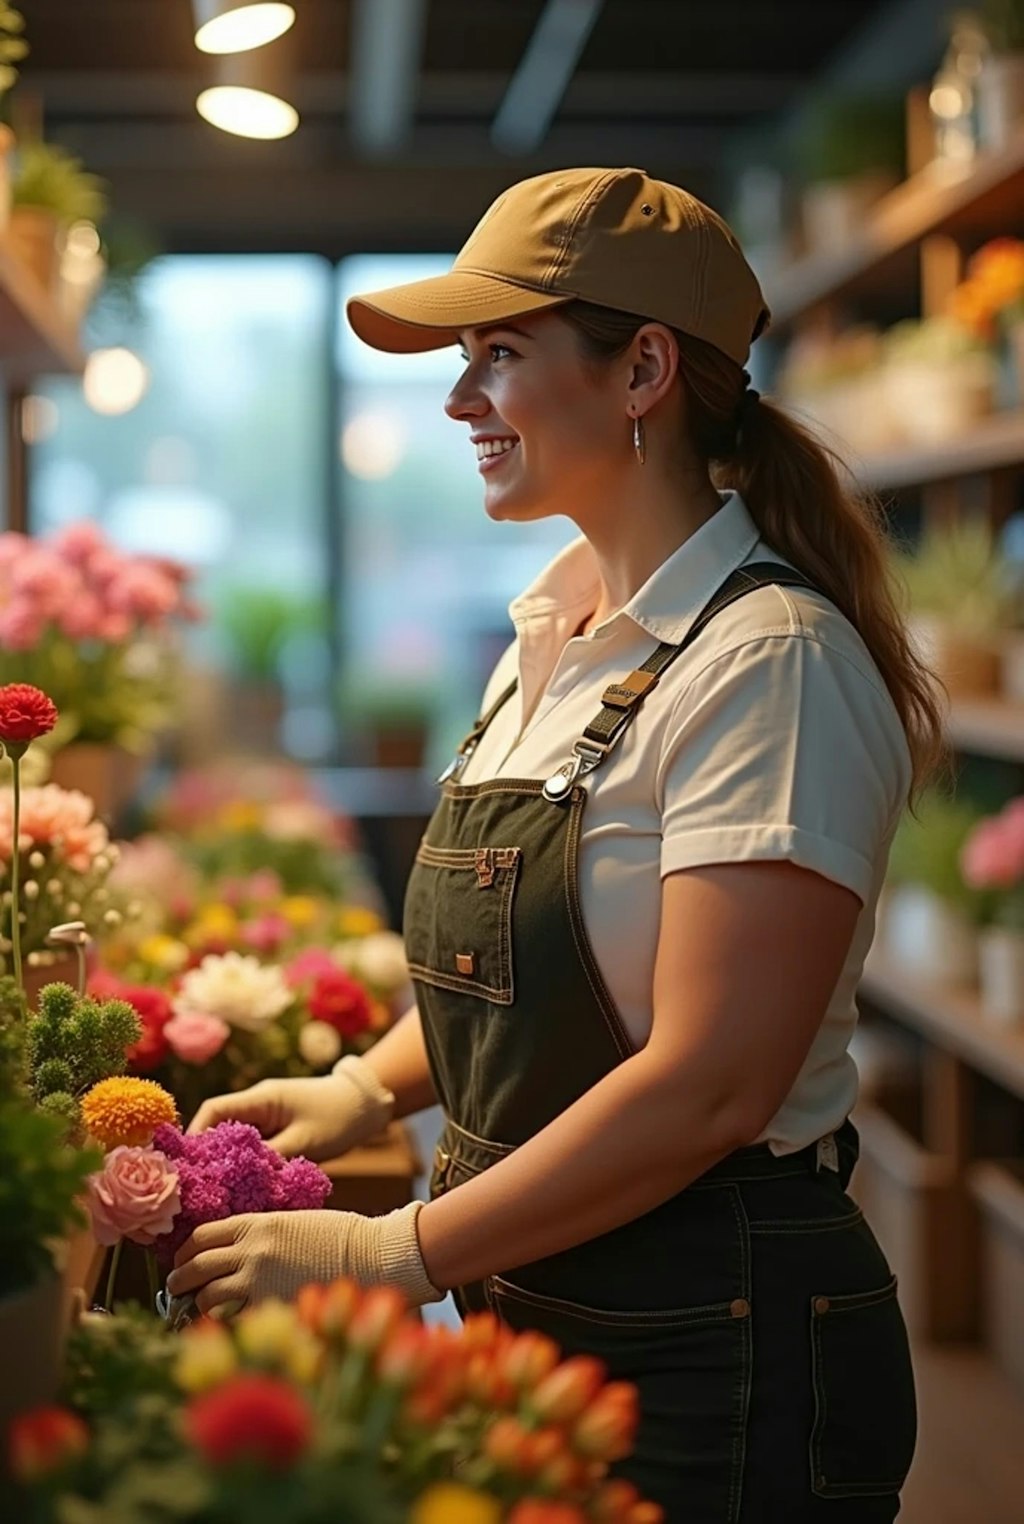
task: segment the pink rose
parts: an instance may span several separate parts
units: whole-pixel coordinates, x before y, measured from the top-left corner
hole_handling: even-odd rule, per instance
[[[175,1055],[186,1063],[203,1064],[216,1055],[224,1045],[230,1033],[229,1025],[217,1017],[199,1011],[186,1010],[176,1013],[163,1029],[163,1034]]]
[[[164,1153],[151,1147],[121,1146],[114,1148],[107,1156],[102,1170],[87,1179],[88,1201],[95,1237],[102,1246],[113,1246],[123,1237],[142,1245],[151,1245],[156,1237],[171,1231],[176,1216],[181,1209],[178,1174]]]

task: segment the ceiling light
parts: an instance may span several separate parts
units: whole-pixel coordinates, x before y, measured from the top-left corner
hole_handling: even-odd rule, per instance
[[[291,104],[276,96],[257,89],[233,86],[216,86],[201,92],[196,103],[199,114],[212,125],[239,136],[264,140],[280,139],[294,133],[299,123],[298,113]]]
[[[200,51],[212,54],[231,54],[260,47],[284,34],[295,22],[295,12],[292,5],[274,0],[192,0],[196,27],[195,42]]]
[[[94,350],[88,358],[83,379],[83,386],[86,402],[94,411],[109,416],[117,416],[129,412],[140,402],[149,385],[149,372],[142,360],[129,349],[115,348]]]

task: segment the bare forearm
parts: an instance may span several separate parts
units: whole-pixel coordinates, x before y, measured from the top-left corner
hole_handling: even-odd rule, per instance
[[[715,1100],[715,1086],[695,1073],[691,1082],[667,1081],[643,1052],[624,1063],[514,1154],[422,1210],[417,1227],[428,1275],[440,1289],[462,1284],[556,1253],[631,1221],[668,1199],[744,1140],[743,1129],[729,1102]]]
[[[365,1056],[364,1061],[396,1098],[395,1116],[401,1118],[435,1104],[437,1099],[430,1072],[418,1008],[413,1004],[393,1027]]]

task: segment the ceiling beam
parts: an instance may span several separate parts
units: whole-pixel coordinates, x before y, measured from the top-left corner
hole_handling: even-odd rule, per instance
[[[603,0],[548,0],[493,123],[491,140],[500,151],[511,154],[533,152],[544,140],[599,14]]]
[[[394,152],[406,138],[412,126],[416,105],[416,87],[421,61],[426,21],[426,0],[355,0],[352,13],[352,77],[350,126],[353,144],[366,155],[384,155]]]

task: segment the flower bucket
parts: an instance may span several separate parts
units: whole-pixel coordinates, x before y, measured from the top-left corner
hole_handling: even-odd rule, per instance
[[[941,618],[914,612],[908,620],[908,632],[919,656],[938,678],[952,698],[987,696],[998,692],[1000,683],[1001,653],[998,642],[965,635]]]
[[[59,982],[66,983],[77,989],[78,985],[78,962],[76,953],[68,948],[53,952],[48,950],[38,954],[30,954],[23,966],[23,981],[29,1009],[33,1011],[37,1009],[41,990],[50,983]],[[38,957],[48,961],[42,962],[33,961]]]
[[[57,288],[64,237],[64,227],[53,213],[40,208],[25,206],[16,206],[11,209],[5,236],[6,242],[20,262],[48,295],[54,295]]]
[[[1024,53],[1010,53],[993,56],[987,60],[980,74],[976,88],[980,136],[983,147],[999,152],[1007,148],[1024,120]]]
[[[1012,1027],[1024,1021],[1024,932],[1010,928],[991,927],[984,930],[979,937],[979,963],[981,1008],[986,1019]]]
[[[80,790],[94,801],[96,813],[109,823],[116,820],[134,796],[143,770],[143,760],[118,745],[87,742],[72,742],[53,756],[50,780],[63,788]]]
[[[887,905],[885,943],[886,956],[897,967],[913,976],[940,984],[973,985],[977,977],[977,936],[973,926],[960,910],[923,886],[907,884],[894,888]]]
[[[6,1475],[7,1455],[7,1436],[11,1422],[21,1413],[55,1400],[61,1376],[65,1325],[61,1315],[63,1284],[59,1275],[50,1273],[28,1288],[0,1298],[0,1348],[4,1352],[0,1364],[0,1476]]]

